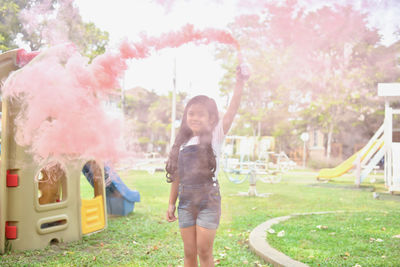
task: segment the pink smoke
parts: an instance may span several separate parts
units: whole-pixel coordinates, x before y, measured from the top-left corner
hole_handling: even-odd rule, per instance
[[[138,43],[130,43],[126,41],[121,44],[120,49],[122,57],[126,59],[139,58],[144,58],[150,55],[151,50],[159,50],[165,48],[176,48],[187,43],[203,44],[218,43],[232,45],[235,49],[240,49],[239,43],[235,40],[231,34],[226,31],[210,28],[203,30],[195,29],[193,25],[187,24],[178,31],[164,34],[158,37],[149,37],[145,35],[141,35],[142,41]]]
[[[105,100],[104,88],[116,84],[114,73],[101,65],[108,63],[101,62],[88,65],[87,60],[74,50],[72,46],[64,45],[58,45],[44,51],[27,65],[10,76],[3,88],[3,96],[11,98],[12,104],[20,105],[20,110],[15,121],[15,140],[19,145],[28,146],[37,161],[41,161],[50,158],[62,161],[66,158],[95,158],[101,160],[117,160],[124,152],[122,139],[120,133],[122,129],[121,121],[114,119],[107,115],[102,105],[102,100]]]
[[[166,13],[170,12],[174,4],[175,0],[155,0],[156,3],[164,7]]]
[[[29,148],[37,162],[50,159],[62,162],[66,159],[95,159],[101,161],[117,161],[126,154],[122,137],[122,121],[111,117],[106,113],[102,103],[107,100],[110,94],[114,93],[116,88],[120,88],[119,81],[127,67],[126,60],[149,57],[153,51],[169,47],[177,47],[192,42],[198,44],[220,43],[231,45],[238,50],[239,44],[229,33],[215,29],[196,30],[192,25],[186,25],[181,30],[156,37],[142,36],[141,42],[133,43],[126,41],[121,43],[118,51],[109,51],[97,57],[89,64],[88,59],[79,54],[74,46],[70,44],[63,44],[52,47],[42,52],[23,68],[13,73],[6,81],[3,88],[3,96],[10,99],[12,104],[19,105],[20,110],[15,121],[15,139],[18,144]]]

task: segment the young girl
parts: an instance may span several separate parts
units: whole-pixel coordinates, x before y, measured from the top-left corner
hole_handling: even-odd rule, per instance
[[[185,107],[181,126],[171,150],[166,166],[167,176],[167,182],[172,182],[166,219],[170,222],[176,221],[175,212],[175,204],[179,195],[178,213],[180,230],[184,245],[184,266],[198,266],[197,255],[201,266],[214,266],[213,252],[213,244],[221,213],[221,200],[217,178],[218,172],[218,164],[222,146],[225,136],[229,130],[239,106],[244,83],[248,78],[248,73],[243,66],[238,68],[236,75],[237,81],[235,90],[230,104],[227,111],[222,120],[219,119],[217,106],[214,100],[206,96],[200,95],[191,99]]]

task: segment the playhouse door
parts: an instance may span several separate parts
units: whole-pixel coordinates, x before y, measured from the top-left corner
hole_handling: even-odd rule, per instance
[[[94,198],[89,200],[82,199],[81,211],[82,225],[82,234],[86,234],[101,230],[106,227],[105,226],[104,201],[103,195],[99,195]]]
[[[81,193],[85,190],[82,187],[90,185],[91,193],[88,194],[95,197],[87,200],[88,195],[82,195],[80,196],[86,199],[81,199],[81,216],[82,234],[86,234],[98,231],[103,229],[106,227],[105,206],[105,197],[104,178],[102,168],[94,161],[89,161],[83,166],[82,172],[85,177],[81,182]]]

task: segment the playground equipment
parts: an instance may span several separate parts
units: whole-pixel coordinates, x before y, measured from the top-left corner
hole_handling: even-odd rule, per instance
[[[340,176],[356,167],[356,179],[355,183],[358,185],[366,178],[378,163],[384,158],[384,162],[385,184],[389,191],[389,192],[400,191],[400,142],[395,142],[393,139],[393,131],[397,131],[400,130],[394,127],[394,116],[398,116],[400,113],[400,109],[396,107],[395,103],[400,99],[400,83],[378,83],[378,96],[384,97],[385,101],[385,115],[384,122],[367,144],[358,152],[336,167],[331,169],[322,169],[316,178],[324,178],[328,179]]]
[[[341,176],[356,167],[356,184],[360,184],[368,175],[383,157],[384,153],[383,147],[384,143],[383,132],[384,126],[383,123],[374,135],[363,148],[351,156],[336,167],[334,168],[329,168],[321,169],[317,176],[317,179],[323,178],[324,179],[329,179]]]
[[[384,97],[385,101],[385,108],[384,131],[384,160],[385,164],[384,166],[385,184],[391,194],[396,191],[400,191],[400,142],[393,142],[393,130],[399,130],[393,127],[395,121],[394,116],[398,116],[400,114],[400,110],[395,104],[400,98],[400,83],[379,83],[378,86],[378,96]]]
[[[273,137],[269,136],[255,137],[257,136],[227,136],[225,140],[224,149],[226,155],[233,156],[240,156],[240,161],[244,161],[247,158],[256,158],[259,160],[268,160],[269,152],[274,150],[275,145],[275,141]]]
[[[238,195],[253,196],[257,196],[264,197],[270,195],[270,193],[263,193],[259,194],[256,189],[256,182],[259,180],[265,183],[280,183],[283,173],[288,170],[289,165],[284,162],[291,162],[284,152],[279,153],[269,152],[270,157],[276,157],[276,163],[258,160],[256,161],[239,161],[238,159],[234,159],[224,158],[223,173],[228,180],[234,183],[238,184],[242,183],[247,180],[249,181],[249,188],[248,192],[239,192]]]
[[[267,150],[273,145],[273,139],[270,137],[266,138],[262,138],[258,141],[256,137],[228,136],[225,141],[223,165],[223,173],[228,180],[237,184],[242,183],[247,179],[249,182],[249,188],[248,192],[240,192],[239,195],[254,196],[260,196],[264,197],[271,194],[267,193],[259,194],[256,189],[256,182],[259,180],[265,183],[279,183],[281,180],[281,175],[294,164],[287,156],[284,152],[276,153]],[[235,154],[235,145],[236,147],[236,154],[240,158],[235,158],[231,157]],[[258,158],[254,160],[249,159],[256,156]]]
[[[88,234],[103,230],[107,225],[105,213],[106,205],[104,175],[103,168],[93,160],[86,163],[80,159],[62,164],[58,162],[50,161],[40,165],[35,162],[31,154],[27,153],[27,149],[18,145],[14,140],[15,116],[20,108],[20,104],[15,102],[11,103],[9,99],[3,99],[2,104],[1,162],[0,179],[0,253],[10,250],[19,250],[43,248],[52,243],[76,241],[81,239],[83,234]],[[15,71],[30,61],[37,53],[27,54],[23,49],[19,49],[0,54],[0,79],[7,77],[10,72]],[[80,177],[83,166],[90,164],[93,171],[92,183],[95,189],[93,199],[80,199]]]
[[[107,165],[104,165],[104,179],[106,186],[106,191],[107,213],[111,215],[126,215],[133,211],[135,202],[140,202],[140,195],[138,191],[132,190],[127,187],[123,182],[119,176],[114,170],[114,169]],[[96,189],[94,182],[94,178],[98,172],[92,165],[88,162],[83,168],[82,172],[91,185]]]

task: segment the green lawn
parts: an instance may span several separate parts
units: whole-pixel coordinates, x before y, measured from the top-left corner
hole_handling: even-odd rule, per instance
[[[333,214],[298,216],[273,226],[274,234],[269,234],[267,238],[270,245],[295,259],[312,266],[371,266],[400,266],[400,238],[393,237],[400,234],[400,195],[391,195],[386,193],[382,175],[371,175],[376,179],[376,183],[370,183],[368,178],[359,189],[354,186],[354,177],[346,175],[326,183],[314,183],[310,186],[320,191],[314,193],[301,190],[308,202],[318,199],[323,207],[319,208],[320,211],[342,210],[346,212]],[[378,200],[373,198],[373,192],[378,192],[380,195]],[[278,237],[276,233],[284,231],[284,237]],[[310,211],[317,211],[317,209],[310,209]]]
[[[277,249],[294,258],[311,266],[354,266],[358,264],[362,266],[399,266],[400,254],[400,239],[392,237],[400,234],[400,212],[374,211],[372,212],[341,213],[333,214],[302,216],[296,217],[273,227],[272,227],[277,233],[284,230],[285,234],[282,238],[274,234],[268,236],[268,242]]]
[[[238,185],[230,182],[222,176],[220,178],[222,198],[222,218],[215,242],[214,254],[219,266],[261,266],[266,264],[249,250],[247,240],[250,232],[253,228],[271,218],[296,213],[319,211],[331,211],[342,210],[351,212],[343,214],[360,214],[364,217],[353,220],[364,222],[360,230],[370,231],[379,216],[379,227],[386,227],[388,236],[393,233],[396,219],[389,216],[380,216],[384,214],[396,216],[400,204],[394,196],[388,200],[373,200],[369,185],[362,190],[353,190],[351,177],[347,176],[331,183],[321,183],[316,181],[314,173],[290,172],[277,184],[257,183],[258,193],[274,193],[266,198],[259,198],[234,196],[238,191],[248,191],[248,181]],[[0,266],[78,266],[122,266],[183,266],[183,247],[177,223],[167,223],[164,218],[169,194],[169,185],[165,181],[164,173],[156,172],[153,176],[143,171],[130,171],[119,174],[130,188],[137,189],[141,194],[141,202],[136,204],[134,212],[128,216],[108,218],[108,227],[104,231],[84,237],[82,241],[52,246],[42,250],[15,252],[0,256]],[[299,226],[295,231],[300,237],[304,231],[311,236],[318,232],[310,231],[317,225],[328,225],[328,231],[334,227],[328,223],[332,220],[327,216],[316,219],[304,216],[273,226],[278,229],[296,221]],[[318,255],[320,244],[311,240],[304,242],[310,245],[315,252],[312,256],[308,251],[302,254],[296,251],[294,255],[300,255],[301,259],[307,259],[308,264],[327,266],[329,262],[319,261],[326,258],[324,254]],[[394,240],[387,249],[376,252],[377,257],[400,261],[399,245],[400,241]],[[335,255],[326,257],[332,258],[332,267],[344,253],[349,252],[348,260],[341,264],[345,266],[355,266],[347,265],[355,252],[349,249],[337,250],[338,245],[333,242],[326,249]],[[278,248],[298,248],[299,243],[286,243],[285,237],[278,240],[270,240]],[[379,235],[370,235],[374,238],[382,238],[384,242],[370,242],[375,246],[386,246],[390,243]],[[301,227],[303,220],[315,220],[310,229]],[[91,196],[92,192],[84,181],[85,193]],[[377,266],[373,260],[361,266]],[[335,230],[338,235],[346,236],[346,231]],[[378,177],[378,187],[382,188],[381,177]],[[315,223],[325,218],[325,222]],[[394,250],[392,254],[385,252]],[[342,220],[345,226],[347,220]],[[332,217],[334,222],[338,220]],[[366,241],[361,238],[360,242]]]

